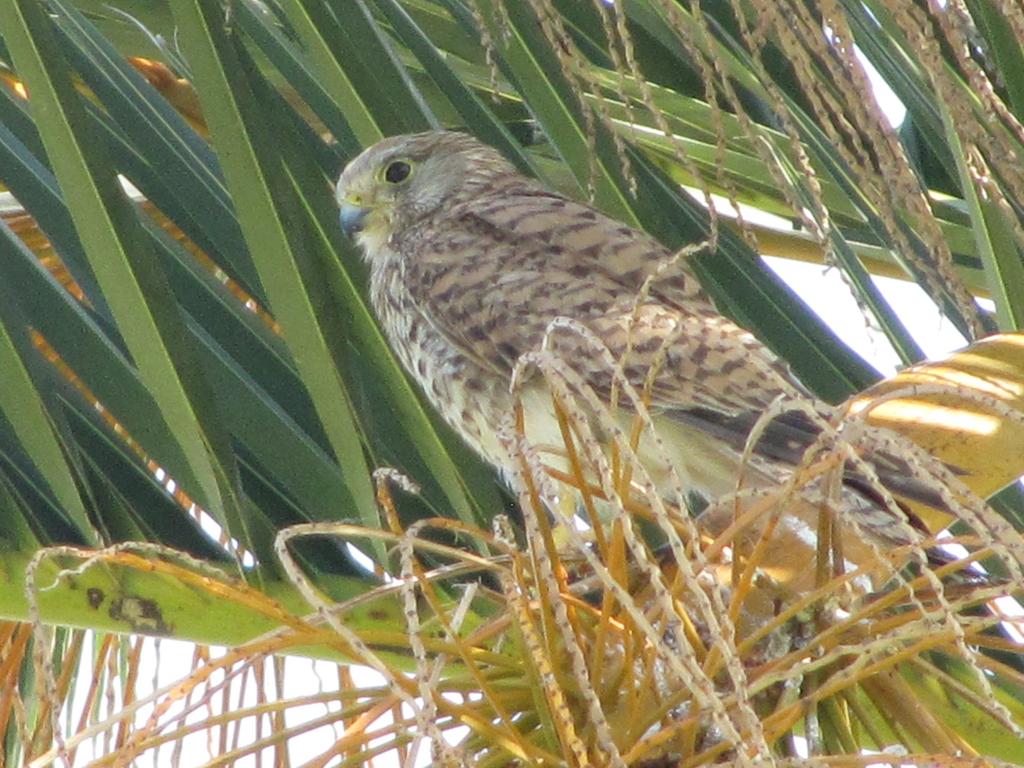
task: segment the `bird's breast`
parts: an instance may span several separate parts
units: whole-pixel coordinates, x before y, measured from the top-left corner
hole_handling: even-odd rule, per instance
[[[371,277],[371,300],[390,344],[403,366],[441,416],[464,440],[487,460],[493,463],[503,463],[503,457],[497,436],[502,421],[512,410],[507,379],[478,364],[444,333],[408,290],[401,268],[375,270]]]

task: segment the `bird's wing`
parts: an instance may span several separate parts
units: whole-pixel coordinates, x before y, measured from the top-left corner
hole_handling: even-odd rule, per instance
[[[786,465],[797,466],[804,462],[804,453],[820,438],[822,427],[802,411],[788,411],[772,419],[763,429],[753,450],[754,455]],[[894,495],[944,511],[952,511],[935,485],[918,478],[906,457],[894,451],[875,448],[867,457],[881,485]],[[751,431],[762,416],[759,412],[747,411],[728,416],[710,409],[694,408],[672,412],[670,416],[675,420],[691,425],[717,438],[737,452],[744,451]],[[843,482],[849,488],[879,508],[885,508],[886,504],[876,486],[860,471],[848,465],[844,472]],[[900,436],[893,434],[888,438],[890,443],[898,445]],[[954,466],[946,465],[953,473],[959,474],[963,471]]]
[[[609,218],[590,207],[528,185],[522,189],[459,204],[429,222],[429,234],[410,237],[415,251],[408,260],[409,280],[424,316],[471,357],[509,370],[523,353],[539,348],[555,317],[568,317],[583,323],[623,365],[629,379],[641,387],[653,369],[650,391],[655,407],[668,411],[699,406],[729,414],[765,407],[781,394],[800,395],[785,366],[757,339],[718,313],[685,263],[674,263],[670,252],[650,237]],[[569,330],[561,330],[548,337],[548,348],[559,353],[598,393],[610,392],[612,376],[600,352]],[[637,299],[648,277],[657,275],[645,298]]]
[[[540,348],[547,333],[547,347],[569,364],[601,396],[611,392],[612,373],[601,354],[569,329],[548,333],[552,319],[567,316],[585,325],[623,367],[624,375],[639,388],[648,385],[651,408],[665,417],[696,427],[740,453],[764,410],[779,397],[798,398],[809,396],[792,378],[787,366],[757,339],[719,313],[683,264],[664,272],[641,301],[636,299],[646,279],[671,259],[671,253],[653,239],[580,204],[547,192],[533,190],[453,208],[420,243],[410,265],[423,315],[472,357],[509,372],[521,354]],[[794,467],[820,435],[821,427],[801,412],[788,412],[770,421],[753,449],[757,457]],[[900,495],[942,508],[934,490],[911,478],[904,459],[888,454],[875,454],[872,462],[884,485]],[[843,481],[872,504],[880,503],[867,480],[850,470]]]

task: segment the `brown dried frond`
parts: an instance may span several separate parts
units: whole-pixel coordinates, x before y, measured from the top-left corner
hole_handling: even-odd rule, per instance
[[[832,471],[821,450],[852,459],[869,429],[834,432],[789,487],[765,494],[741,488],[729,502],[739,512],[738,525],[715,534],[654,492],[630,431],[611,421],[597,426],[570,370],[541,353],[529,362],[543,372],[561,409],[570,467],[558,483],[512,417],[506,441],[519,469],[509,478],[519,492],[525,525],[520,533],[504,520],[492,534],[446,518],[400,527],[388,482],[416,490],[393,471],[378,473],[378,495],[389,532],[341,524],[311,524],[281,533],[277,547],[287,572],[317,611],[308,618],[276,614],[286,628],[217,658],[196,657],[194,670],[180,681],[129,700],[64,738],[66,752],[105,732],[120,734],[97,765],[115,764],[210,729],[220,735],[224,758],[237,759],[271,748],[283,750],[319,726],[335,724],[339,735],[312,764],[358,764],[400,748],[407,760],[426,747],[438,765],[472,765],[494,761],[581,766],[788,764],[785,745],[797,727],[808,736],[815,764],[866,765],[860,747],[904,748],[900,763],[923,765],[983,756],[985,748],[930,707],[925,691],[934,679],[969,709],[1012,734],[1021,728],[1019,708],[1001,705],[996,687],[1021,676],[985,650],[1021,655],[1019,644],[993,634],[1004,618],[985,608],[996,598],[1022,592],[1020,583],[979,576],[972,565],[996,554],[986,529],[955,538],[969,553],[940,563],[914,556],[944,541],[934,537],[872,555],[870,562],[816,572],[812,558],[835,556],[805,544],[804,569],[817,573],[806,588],[771,577],[786,567],[772,561],[780,552],[764,542],[782,527],[760,524],[764,520],[786,521],[804,503],[809,527],[820,524],[815,483]],[[373,593],[337,605],[317,592],[288,553],[288,542],[303,535],[335,535],[351,541],[377,538],[398,553],[399,570]],[[266,696],[246,705],[234,704],[246,679],[267,681],[258,668],[268,656],[320,643],[382,674],[382,686],[326,691],[310,700]],[[88,558],[62,579],[104,562],[170,570],[203,590],[216,587],[225,599],[239,599],[239,588],[162,561],[146,560],[128,546],[96,554],[56,551],[51,554]],[[284,716],[311,701],[336,702],[318,718],[238,740],[240,724]],[[823,724],[860,731],[854,753],[832,754],[837,746],[815,735]],[[483,556],[432,540],[433,529],[475,537],[491,554]],[[581,488],[589,530],[557,496],[574,480]],[[394,603],[400,625],[368,621],[360,606]],[[646,518],[660,527],[669,544],[655,547],[638,523]],[[857,528],[840,526],[831,531],[849,543]],[[893,696],[917,702],[915,707],[891,707]],[[57,759],[60,749],[52,749],[40,764]],[[449,744],[460,725],[469,733]],[[642,397],[623,386],[623,398]]]
[[[649,733],[629,746],[614,738],[627,765],[663,760],[695,765],[771,758],[772,748],[794,726],[838,697],[844,702],[854,691],[879,705],[895,692],[893,672],[936,655],[964,662],[970,675],[960,695],[1012,733],[1020,730],[1018,718],[1001,704],[990,681],[991,660],[981,652],[988,631],[1003,624],[996,612],[976,613],[997,596],[1021,593],[1019,537],[956,482],[956,477],[894,434],[852,423],[830,428],[807,453],[808,464],[775,494],[743,492],[716,503],[724,512],[733,509],[739,523],[710,538],[705,530],[694,538],[690,519],[682,510],[655,512],[663,505],[625,432],[571,369],[544,352],[523,359],[544,375],[565,421],[566,453],[574,467],[568,474],[543,468],[523,434],[509,441],[524,470],[512,479],[525,490],[520,503],[537,512],[566,510],[549,478],[580,489],[592,536],[584,536],[570,516],[559,516],[568,549],[552,550],[551,537],[527,536],[533,559],[583,558],[573,571],[617,631],[620,657],[631,659],[633,677],[616,679],[619,692],[625,679],[641,682],[662,718],[628,730]],[[938,564],[927,554],[944,540],[919,536],[902,547],[885,550],[873,543],[854,515],[836,507],[837,526],[821,514],[820,480],[849,462],[866,474],[898,515],[900,508],[859,457],[862,452],[885,449],[903,457],[918,478],[931,482],[963,520],[972,522],[975,535],[955,540],[970,553]],[[894,715],[901,728],[929,750],[958,754],[978,749],[925,708],[921,713]],[[639,517],[668,521],[666,535],[687,536],[683,558],[648,550],[633,527]],[[795,514],[819,541],[826,535],[843,539],[824,551],[805,542],[791,553],[792,538],[774,541],[780,521],[790,522]],[[593,691],[608,723],[621,722],[612,702],[601,697],[601,669],[575,671],[575,691]],[[971,564],[997,553],[1016,578],[992,581],[970,570]],[[729,595],[730,610],[710,618],[700,607],[699,596]],[[780,583],[768,575],[796,571],[787,561],[795,556],[814,578]],[[577,642],[587,652],[596,639],[575,623]],[[609,624],[601,625],[600,646],[607,654],[611,637]],[[745,702],[752,702],[761,715],[753,729]],[[674,659],[658,659],[658,647],[671,647]],[[818,558],[826,558],[825,569],[806,568]],[[914,693],[905,683],[898,683],[903,698]],[[731,664],[743,674],[722,676]],[[637,656],[637,647],[649,647],[653,653]],[[632,394],[643,419],[642,398]],[[552,601],[550,588],[538,604]],[[786,691],[803,691],[787,702]],[[618,476],[630,477],[624,492]],[[655,756],[666,749],[676,757]]]

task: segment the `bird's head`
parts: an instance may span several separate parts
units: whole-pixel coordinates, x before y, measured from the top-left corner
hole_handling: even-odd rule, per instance
[[[419,219],[451,205],[497,178],[516,174],[514,168],[494,149],[465,134],[446,131],[431,132],[395,136],[383,140],[365,150],[347,165],[336,186],[336,199],[339,205],[341,226],[347,235],[356,238],[369,258],[394,235]]]

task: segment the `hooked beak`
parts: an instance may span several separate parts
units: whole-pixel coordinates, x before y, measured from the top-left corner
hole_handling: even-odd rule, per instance
[[[342,202],[340,206],[340,212],[339,216],[341,227],[347,237],[352,238],[363,229],[364,221],[369,209],[346,202]]]

